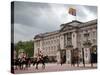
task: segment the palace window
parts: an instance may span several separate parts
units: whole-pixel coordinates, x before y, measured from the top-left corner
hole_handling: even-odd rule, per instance
[[[97,37],[96,36],[96,31],[94,31],[93,34],[93,38]]]
[[[89,39],[89,33],[85,33],[84,36],[85,41]]]
[[[85,33],[84,36],[85,37],[89,37],[89,33]]]
[[[53,47],[51,47],[51,50],[53,50]]]
[[[96,39],[93,39],[93,43],[96,43]]]

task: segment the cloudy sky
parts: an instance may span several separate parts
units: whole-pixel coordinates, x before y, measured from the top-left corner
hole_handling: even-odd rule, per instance
[[[83,22],[86,22],[97,18],[97,7],[95,6],[86,6],[76,5],[60,4],[54,4],[42,3],[20,2],[15,2],[14,5],[14,41],[17,42],[21,40],[24,41],[28,40],[32,40],[36,34],[47,32],[54,31],[59,29],[61,24],[69,22],[75,19],[75,17],[69,14],[68,15],[68,10],[71,6],[72,7],[76,9],[76,13],[77,13],[76,19]]]

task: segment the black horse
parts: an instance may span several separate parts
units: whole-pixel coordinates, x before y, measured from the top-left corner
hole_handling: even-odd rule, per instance
[[[21,58],[18,58],[14,60],[14,65],[13,65],[15,68],[15,70],[20,69],[22,69],[22,62]]]
[[[48,60],[48,56],[42,56],[42,57],[38,59],[36,58],[18,58],[14,60],[14,64],[16,71],[18,69],[22,70],[26,70],[27,69],[28,71],[28,67],[29,68],[32,63],[34,67],[36,64],[36,69],[38,69],[38,65],[41,64],[42,64],[42,69],[45,69],[45,64]]]
[[[48,56],[42,56],[39,58],[35,58],[33,62],[33,65],[37,64],[36,65],[36,69],[38,69],[38,65],[41,64],[42,64],[42,69],[45,69],[45,63],[47,62],[48,58]]]
[[[27,69],[28,71],[28,69],[31,65],[33,62],[31,58],[25,58],[24,61],[21,62],[21,65],[25,67],[23,68],[22,66],[22,69]]]
[[[19,66],[19,59],[18,58],[13,60],[14,64],[13,62],[13,67],[16,67],[13,69],[17,70]]]
[[[18,58],[14,60],[14,65],[16,70],[17,69],[19,68],[20,70],[24,70],[29,68],[31,63],[29,62],[31,61],[30,58]]]

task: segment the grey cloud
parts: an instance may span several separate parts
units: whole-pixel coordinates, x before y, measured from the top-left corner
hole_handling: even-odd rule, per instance
[[[94,16],[92,17],[96,17],[97,15],[97,7],[91,6],[93,7],[89,6],[74,5],[60,4],[53,4],[43,3],[39,3],[23,2],[15,2],[14,11],[14,31],[15,37],[14,35],[15,42],[18,42],[20,40],[32,40],[33,37],[37,34],[51,31],[58,30],[60,26],[60,24],[65,23],[63,22],[67,22],[67,15],[66,17],[68,10],[68,8],[72,6],[76,7],[77,11],[78,15],[77,13],[78,20],[85,21],[89,18],[88,17],[89,14],[85,13],[85,11],[92,12],[90,13]],[[84,20],[85,18],[86,20]]]
[[[85,8],[95,15],[97,14],[97,6],[85,6]]]

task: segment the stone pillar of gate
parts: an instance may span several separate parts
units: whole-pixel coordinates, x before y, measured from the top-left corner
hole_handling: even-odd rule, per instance
[[[84,50],[84,58],[85,64],[91,63],[90,62],[90,56],[91,58],[90,53],[90,48],[85,47]]]
[[[84,54],[83,61],[84,59],[84,64],[91,63],[91,48],[90,50],[92,43],[88,40],[84,42],[83,45],[84,46],[83,50],[84,51],[83,54],[84,52],[83,56]]]
[[[71,64],[71,51],[73,48],[73,46],[71,45],[67,46],[66,47],[66,62],[67,64]]]
[[[66,50],[66,63],[69,64],[71,63],[71,50]]]
[[[60,64],[61,60],[61,56],[60,51],[57,51],[57,64]]]

